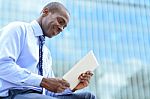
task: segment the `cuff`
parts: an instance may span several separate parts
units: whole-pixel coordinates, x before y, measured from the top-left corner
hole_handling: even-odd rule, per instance
[[[32,86],[36,86],[39,87],[41,82],[43,78],[43,76],[37,74],[31,73],[30,78],[29,76],[28,81],[27,79],[25,83]]]

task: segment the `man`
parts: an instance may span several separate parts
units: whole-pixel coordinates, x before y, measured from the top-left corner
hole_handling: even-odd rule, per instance
[[[5,99],[95,99],[95,96],[90,93],[74,93],[74,91],[81,89],[88,86],[89,82],[90,79],[93,74],[89,71],[80,75],[79,77],[80,83],[72,90],[69,89],[69,83],[63,79],[59,78],[55,78],[51,69],[51,59],[50,54],[47,48],[42,44],[44,44],[42,40],[44,40],[45,36],[51,38],[54,36],[58,35],[67,25],[69,21],[69,13],[65,7],[61,4],[57,2],[52,2],[48,4],[43,8],[41,15],[38,19],[33,21],[30,23],[19,22],[15,22],[11,23],[2,29],[1,28],[0,35],[0,41],[1,45],[0,50],[0,98]]]

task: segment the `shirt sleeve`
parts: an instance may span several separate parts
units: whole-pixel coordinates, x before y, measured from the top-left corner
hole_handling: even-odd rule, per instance
[[[13,83],[19,85],[26,85],[39,86],[41,82],[43,77],[39,75],[32,73],[26,69],[25,68],[21,68],[20,66],[16,64],[17,59],[18,59],[22,49],[23,49],[26,34],[24,32],[23,28],[20,27],[22,26],[18,26],[11,24],[1,30],[0,31],[0,64],[0,79],[2,79],[11,83]]]

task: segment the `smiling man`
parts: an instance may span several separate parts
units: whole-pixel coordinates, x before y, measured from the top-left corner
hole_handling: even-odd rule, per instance
[[[52,61],[49,50],[47,48],[44,44],[44,41],[45,37],[51,38],[59,34],[67,25],[69,21],[69,13],[67,9],[60,3],[56,2],[51,2],[44,7],[41,13],[41,15],[38,19],[31,22],[32,23],[18,22],[13,22],[9,24],[5,27],[0,30],[0,41],[1,45],[0,52],[0,98],[3,99],[95,99],[95,96],[88,92],[74,93],[74,91],[82,89],[88,86],[90,79],[93,74],[92,72],[88,71],[84,73],[79,76],[80,83],[72,90],[70,90],[68,82],[61,78],[55,78],[52,69],[51,70]]]

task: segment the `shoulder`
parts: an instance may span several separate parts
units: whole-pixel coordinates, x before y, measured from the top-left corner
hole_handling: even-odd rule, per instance
[[[26,31],[30,24],[25,22],[12,22],[10,23],[0,30],[6,34],[10,34],[11,33],[12,35],[15,34],[23,35],[21,34],[25,35],[26,33]]]
[[[12,22],[5,26],[4,28],[11,29],[18,29],[24,27],[22,26],[26,26],[30,24],[29,23],[16,21],[17,22]]]

